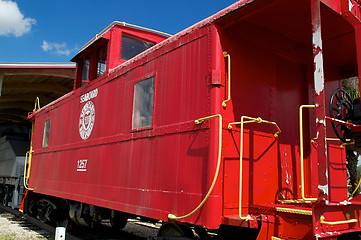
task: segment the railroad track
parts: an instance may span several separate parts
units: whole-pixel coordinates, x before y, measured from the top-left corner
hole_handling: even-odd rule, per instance
[[[50,238],[56,235],[55,234],[56,229],[53,227],[43,223],[36,219],[11,208],[1,205],[0,206],[0,213],[7,213],[11,214],[8,218],[22,226],[32,230],[38,230],[36,231],[42,230],[42,235],[46,238]],[[66,235],[66,239],[69,240],[81,240],[81,238],[78,238],[72,235],[67,233]]]
[[[156,236],[155,235],[160,225],[158,224],[149,224],[139,221],[135,219],[131,219],[123,230],[115,230],[111,228],[109,223],[104,222],[95,229],[83,228],[78,228],[70,232],[66,232],[66,240],[141,240],[152,239],[148,237]],[[53,239],[55,235],[56,228],[43,223],[36,219],[11,208],[0,205],[0,212],[3,216],[5,212],[8,214],[7,218],[13,222],[17,223],[22,226],[35,231],[41,234],[45,239]]]

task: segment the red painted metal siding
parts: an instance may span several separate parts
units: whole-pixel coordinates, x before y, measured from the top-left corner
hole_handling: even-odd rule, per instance
[[[30,186],[39,192],[151,217],[166,220],[168,213],[180,215],[185,214],[194,209],[202,199],[203,195],[208,189],[215,170],[215,164],[210,164],[209,159],[217,159],[209,156],[209,133],[206,127],[199,127],[194,124],[195,119],[209,115],[209,69],[208,40],[207,35],[200,31],[180,39],[177,46],[166,48],[167,54],[155,53],[143,64],[133,69],[131,64],[120,76],[117,71],[107,79],[98,81],[77,90],[68,98],[54,105],[49,112],[42,111],[36,117],[34,152]],[[152,127],[142,130],[131,130],[134,84],[151,76],[155,76],[154,115]],[[88,139],[82,140],[79,134],[79,117],[86,102],[80,102],[81,96],[96,89],[97,95],[89,101],[94,102],[95,118],[93,129]],[[41,148],[42,124],[46,117],[52,119],[49,148],[45,149]],[[219,207],[216,218],[208,218],[204,215],[197,221],[197,214],[189,220],[202,225],[218,226],[221,212]],[[86,171],[77,171],[77,160],[87,160]],[[213,201],[221,196],[212,195],[209,203]]]

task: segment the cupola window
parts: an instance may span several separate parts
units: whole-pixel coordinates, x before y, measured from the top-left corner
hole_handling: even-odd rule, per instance
[[[97,66],[97,77],[104,75],[106,71],[106,67],[107,51],[107,45],[103,45],[98,49]]]
[[[89,75],[90,63],[90,59],[89,57],[85,57],[83,61],[82,68],[82,85],[89,81]]]
[[[129,60],[130,59],[154,45],[154,43],[128,36],[123,34],[122,36],[121,45],[121,59],[125,60]]]

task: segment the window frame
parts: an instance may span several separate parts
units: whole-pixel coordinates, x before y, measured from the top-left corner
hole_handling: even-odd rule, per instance
[[[84,54],[84,56],[82,56],[81,64],[80,79],[80,87],[85,85],[90,82],[90,78],[91,64],[91,54],[87,53],[88,54]],[[89,65],[87,71],[87,80],[83,79],[83,75],[85,70],[86,65],[85,65],[87,60],[89,60]]]
[[[135,132],[153,129],[155,125],[156,107],[157,103],[156,98],[157,100],[157,93],[156,89],[157,83],[157,74],[155,73],[149,73],[151,74],[146,74],[144,77],[138,78],[131,82],[133,86],[132,102],[131,113],[130,126],[131,132]],[[151,125],[149,126],[140,127],[136,128],[133,128],[134,117],[135,97],[135,88],[136,84],[149,79],[153,77],[153,101],[152,112]]]
[[[108,42],[107,42],[97,47],[96,55],[97,59],[96,66],[96,74],[95,79],[96,79],[102,76],[106,75],[107,71],[108,63],[109,65],[108,52]],[[99,62],[99,57],[102,49],[105,49],[105,61],[104,66],[105,64],[105,69],[104,73],[99,75],[99,71],[101,67],[99,67],[99,64],[104,64]]]
[[[109,40],[107,39],[103,39],[98,41],[98,42],[87,49],[80,55],[77,61],[77,71],[79,71],[79,73],[77,73],[77,80],[76,88],[82,87],[89,84],[95,80],[100,79],[107,75],[109,71]],[[98,65],[99,52],[101,48],[105,48],[105,70],[104,74],[98,76],[98,69],[99,63]],[[86,59],[89,59],[88,80],[83,80],[83,74],[85,67]]]
[[[50,134],[51,122],[51,118],[49,118],[45,120],[44,124],[43,135],[42,148],[47,148],[49,147],[50,139]],[[46,132],[47,134],[47,140],[46,140],[45,136],[46,138]]]
[[[149,39],[143,39],[138,36],[136,36],[126,32],[122,32],[120,38],[120,48],[119,59],[123,61],[128,61],[138,55],[152,47],[156,45],[156,43],[148,40]],[[152,46],[138,53],[132,57],[128,59],[123,59],[122,57],[123,43],[123,36],[125,36],[129,38],[152,44],[153,44]]]

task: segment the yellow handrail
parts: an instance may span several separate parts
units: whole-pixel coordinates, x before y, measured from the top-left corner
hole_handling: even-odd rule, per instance
[[[274,136],[276,139],[281,132],[281,130],[277,124],[277,123],[265,120],[264,121],[261,117],[255,118],[244,116],[243,115],[241,119],[243,118],[253,119],[249,121],[243,121],[243,124],[255,122],[258,123],[265,123],[275,125],[278,131],[275,134],[274,132]],[[235,125],[242,124],[242,121],[241,122],[237,122],[229,123],[227,128],[231,130],[233,125]]]
[[[219,119],[219,136],[218,153],[218,157],[216,170],[211,186],[206,195],[199,205],[192,211],[184,216],[180,216],[178,217],[173,214],[168,214],[168,219],[178,220],[186,218],[192,215],[201,208],[208,198],[213,190],[219,174],[220,164],[221,166],[222,146],[222,116],[219,114],[218,114],[206,117],[195,120],[195,124],[201,124],[206,120],[218,117]]]
[[[317,106],[313,105],[301,105],[299,109],[299,122],[300,140],[300,154],[301,172],[301,194],[302,200],[309,201],[316,201],[319,199],[315,198],[306,198],[305,196],[304,169],[304,163],[303,144],[303,109],[306,108],[314,108]]]
[[[352,145],[356,143],[352,142],[350,143],[344,143],[340,144],[339,148],[340,146],[340,148],[344,148],[345,145]],[[338,138],[326,138],[326,141],[342,141]],[[319,138],[313,138],[312,140],[311,138],[311,142],[312,144]]]
[[[28,189],[27,187],[28,183],[27,172],[28,168],[27,167],[27,163],[29,156],[29,152],[31,151],[27,151],[26,154],[25,159],[24,172],[23,183],[25,188]]]
[[[34,120],[32,123],[31,140],[30,145],[30,149],[26,154],[25,160],[24,173],[24,187],[28,190],[33,190],[32,188],[28,188],[28,182],[30,175],[31,163],[33,150],[33,143],[34,125]]]
[[[230,129],[231,130],[233,125],[239,124],[241,125],[240,134],[240,168],[239,193],[239,218],[242,220],[247,220],[252,219],[250,215],[245,216],[247,217],[242,217],[242,172],[243,168],[242,164],[243,160],[243,128],[244,124],[256,122],[257,123],[264,123],[271,124],[276,126],[278,131],[273,135],[276,139],[281,132],[281,131],[277,124],[277,123],[264,120],[260,117],[256,118],[246,116],[242,116],[241,118],[241,122],[237,122],[231,123],[228,124],[228,129]],[[244,119],[248,119],[250,121],[244,121]]]
[[[350,198],[349,199],[353,197],[353,196],[357,191],[359,188],[361,184],[361,176],[356,187],[350,196]]]
[[[97,39],[105,32],[115,24],[119,24],[124,26],[128,26],[131,27],[148,31],[164,35],[170,37],[173,35],[169,34],[159,31],[152,29],[139,26],[118,21],[115,21],[113,22],[99,33],[89,41],[81,48],[82,50],[87,47],[91,43]]]
[[[338,138],[326,138],[326,141],[342,141]],[[312,140],[311,138],[311,143],[313,143],[319,138],[313,138]]]
[[[33,190],[32,188],[28,188],[28,183],[30,171],[31,159],[31,151],[27,151],[29,152],[26,152],[25,162],[24,171],[24,175],[23,182],[25,189],[29,190]],[[28,163],[29,161],[29,165]]]
[[[344,146],[353,145],[356,143],[354,142],[350,142],[348,143],[342,143],[340,146],[340,148],[344,148]]]
[[[24,170],[24,180],[23,178],[24,183],[24,187],[28,190],[32,190],[34,189],[28,188],[28,182],[30,175],[31,164],[33,149],[33,143],[34,127],[35,123],[33,120],[32,122],[31,138],[30,145],[30,149],[27,153],[26,151]],[[36,97],[33,111],[35,112],[36,110],[40,109],[40,102],[39,97]]]
[[[36,97],[35,102],[34,108],[33,111],[34,112],[39,109],[40,109],[40,102],[39,97]]]
[[[356,223],[359,221],[356,219],[352,219],[350,218],[350,214],[348,213],[345,214],[346,220],[340,221],[328,222],[330,221],[325,221],[325,218],[322,214],[320,217],[320,222],[321,224],[330,225],[338,225],[343,224]]]
[[[228,68],[227,74],[228,80],[227,89],[228,95],[227,99],[222,102],[222,107],[224,107],[224,109],[227,105],[226,103],[231,100],[231,60],[230,53],[229,55],[226,51],[224,52],[223,53],[224,58],[227,58],[228,62],[227,60],[228,64],[227,62]]]
[[[285,240],[285,239],[273,236],[272,235],[271,240]]]

